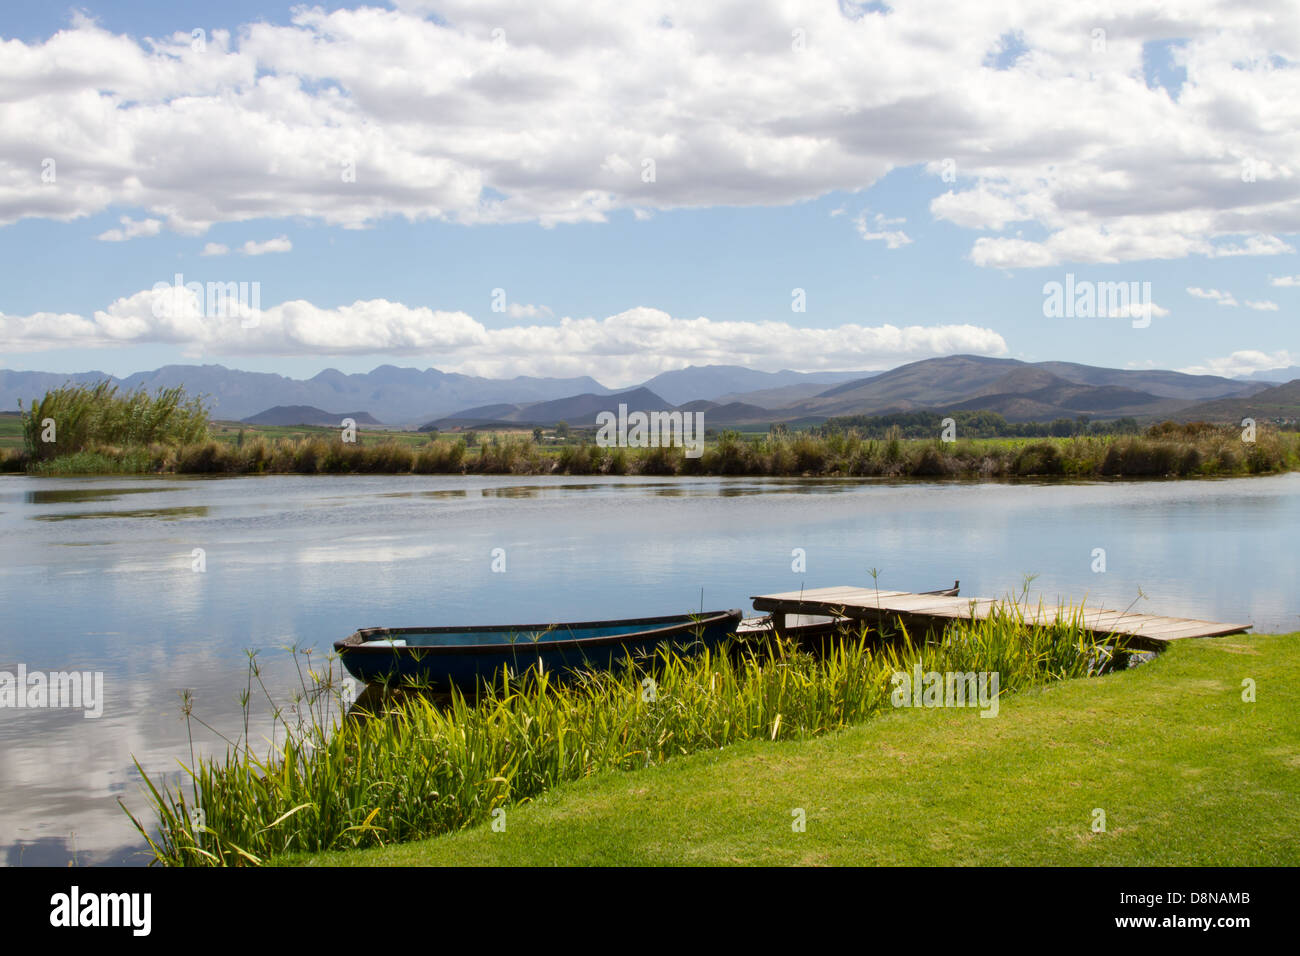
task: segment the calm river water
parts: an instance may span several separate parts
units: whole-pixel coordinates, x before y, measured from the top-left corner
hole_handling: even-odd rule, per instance
[[[116,802],[146,813],[132,756],[151,772],[171,772],[190,752],[177,694],[191,688],[197,715],[232,737],[242,729],[237,693],[245,685],[246,649],[258,649],[270,685],[287,696],[294,684],[285,644],[311,645],[321,651],[359,626],[556,621],[677,613],[701,608],[748,610],[753,593],[869,582],[876,567],[881,588],[924,591],[960,581],[963,595],[996,596],[1020,590],[1025,575],[1036,574],[1031,593],[1124,607],[1145,593],[1136,610],[1253,623],[1259,631],[1300,630],[1296,533],[1300,526],[1300,474],[1266,478],[1144,483],[1046,484],[940,484],[738,479],[583,479],[385,476],[200,479],[0,479],[0,672],[100,671],[104,676],[103,716],[87,720],[79,710],[0,708],[0,849],[8,865],[144,863],[140,841]],[[806,571],[794,572],[795,549],[804,549]],[[1094,572],[1098,548],[1105,550],[1106,572]],[[206,570],[195,571],[195,549],[202,549]],[[220,742],[204,732],[199,747]]]

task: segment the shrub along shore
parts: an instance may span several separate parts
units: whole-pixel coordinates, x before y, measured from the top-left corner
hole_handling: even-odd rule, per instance
[[[1239,429],[1210,427],[1194,432],[1151,429],[1143,435],[1039,439],[1031,441],[973,440],[865,439],[851,433],[824,437],[803,435],[750,438],[725,432],[697,458],[687,458],[681,448],[625,448],[578,444],[551,449],[523,437],[494,438],[473,449],[462,439],[437,438],[418,445],[391,440],[351,443],[319,437],[267,439],[259,437],[239,445],[210,439],[180,444],[113,445],[94,441],[79,450],[45,459],[9,452],[0,461],[2,470],[40,475],[118,474],[445,474],[839,477],[1002,479],[1021,477],[1101,478],[1106,477],[1208,477],[1275,473],[1300,469],[1300,435],[1261,429],[1254,443],[1242,442]]]
[[[24,450],[0,449],[0,470],[41,475],[116,474],[465,474],[943,478],[999,480],[1020,477],[1207,477],[1273,473],[1300,469],[1300,433],[1261,426],[1250,438],[1241,427],[1166,422],[1136,434],[1094,434],[1041,438],[905,438],[897,425],[873,438],[850,426],[791,433],[781,426],[762,436],[726,431],[709,439],[700,457],[688,457],[682,447],[633,448],[600,446],[593,443],[545,444],[525,434],[494,435],[473,445],[466,435],[402,441],[359,434],[356,441],[344,441],[341,435],[218,440],[211,435],[203,405],[179,389],[122,395],[104,386],[54,389],[23,415]]]

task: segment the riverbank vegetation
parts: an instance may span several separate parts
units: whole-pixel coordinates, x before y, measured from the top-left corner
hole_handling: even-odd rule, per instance
[[[765,433],[711,432],[700,457],[687,457],[683,448],[600,447],[578,430],[563,437],[538,429],[508,433],[430,435],[412,432],[344,432],[325,428],[263,429],[208,424],[201,402],[174,388],[150,396],[97,386],[55,389],[21,416],[22,450],[0,444],[0,469],[44,475],[113,474],[441,474],[860,477],[1001,480],[1018,478],[1199,477],[1262,474],[1300,469],[1300,433],[1262,424],[1251,432],[1237,426],[1163,423],[1140,430],[1132,420],[1103,423],[1068,422],[1024,425],[1028,437],[980,437],[1005,426],[978,412],[955,421],[947,437],[933,413],[905,413],[898,423],[883,418],[838,420],[799,431],[778,424]]]
[[[1050,421],[1008,422],[1002,414],[989,411],[957,411],[949,413],[926,410],[918,410],[881,415],[859,415],[831,417],[822,425],[812,428],[813,433],[824,437],[836,433],[854,432],[865,438],[888,438],[894,428],[903,438],[922,439],[941,434],[948,418],[956,432],[966,438],[1059,438],[1083,436],[1136,435],[1141,431],[1138,421],[1131,417],[1103,420],[1092,420],[1085,416],[1073,419],[1061,418]]]
[[[1150,663],[1099,679],[1054,683],[1007,698],[996,719],[973,719],[971,712],[952,708],[899,710],[814,740],[752,741],[682,757],[635,773],[609,773],[561,784],[543,797],[511,810],[504,830],[485,822],[435,838],[368,849],[295,856],[287,863],[348,866],[621,866],[764,865],[901,866],[1300,866],[1300,783],[1297,776],[1300,730],[1300,633],[1178,641]],[[1261,690],[1256,699],[1242,700],[1246,676]],[[795,807],[807,811],[803,830],[792,828]]]
[[[470,700],[459,694],[438,702],[414,693],[393,698],[366,717],[338,717],[339,685],[333,669],[303,664],[301,691],[292,704],[274,704],[279,738],[263,753],[250,735],[249,721],[224,756],[195,760],[192,754],[185,782],[173,787],[144,775],[152,821],[131,817],[159,863],[174,865],[242,865],[263,863],[279,855],[381,846],[464,829],[538,797],[558,784],[603,773],[650,767],[693,752],[721,749],[745,740],[804,740],[860,723],[894,708],[891,702],[897,672],[997,673],[1000,695],[1104,671],[1114,655],[1082,628],[1080,615],[1044,626],[1030,625],[1014,604],[978,622],[955,622],[933,643],[913,643],[904,633],[883,644],[861,633],[818,659],[782,641],[687,655],[664,648],[655,658],[558,684],[552,675],[506,679]],[[253,656],[245,702],[258,691],[269,698]],[[964,714],[982,724],[973,708]]]

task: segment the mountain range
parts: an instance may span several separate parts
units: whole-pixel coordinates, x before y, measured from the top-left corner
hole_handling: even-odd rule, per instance
[[[228,369],[218,365],[166,367],[117,379],[94,371],[75,375],[0,370],[0,408],[12,408],[66,382],[87,383],[108,378],[125,389],[185,386],[190,393],[208,395],[214,419],[273,424],[335,424],[346,416],[365,424],[432,428],[479,427],[493,423],[523,425],[592,425],[598,412],[624,405],[639,411],[703,411],[711,426],[818,422],[837,415],[872,415],[917,410],[988,410],[1015,422],[1080,417],[1187,418],[1236,415],[1239,408],[1257,407],[1263,417],[1288,417],[1297,403],[1286,385],[1278,392],[1271,379],[1236,379],[1163,370],[1113,369],[1059,361],[1031,362],[959,354],[910,363],[884,372],[763,372],[735,366],[696,366],[657,375],[638,386],[614,391],[590,377],[494,379],[385,365],[366,373],[346,374],[330,368],[304,381],[273,374]],[[329,408],[351,408],[359,411],[335,414]]]
[[[331,413],[312,406],[277,406],[241,420],[243,424],[272,426],[277,425],[305,425],[337,427],[346,419],[351,419],[357,426],[378,426],[382,424],[367,412],[351,412]]]
[[[1288,367],[1254,372],[1244,378],[1253,381],[1260,381],[1281,384],[1300,378],[1300,366],[1293,365]]]
[[[423,370],[384,365],[365,373],[346,374],[331,368],[303,381],[276,374],[229,369],[219,365],[172,365],[119,378],[98,371],[70,374],[0,369],[0,409],[12,409],[66,383],[87,384],[107,379],[125,390],[183,386],[192,394],[207,395],[214,420],[238,421],[278,406],[307,406],[315,409],[362,408],[380,422],[393,426],[417,425],[470,408],[495,404],[528,404],[585,395],[608,395],[616,392],[590,377],[493,379],[427,369]],[[811,382],[816,392],[834,383],[873,374],[865,371],[816,373],[764,372],[733,366],[704,366],[663,373],[644,383],[671,404],[712,399],[735,389],[773,388]]]
[[[1064,362],[1032,362],[961,355],[920,361],[809,392],[810,383],[764,389],[748,393],[726,393],[717,400],[698,399],[675,406],[685,411],[703,411],[710,426],[773,423],[816,423],[835,416],[873,415],[920,410],[999,412],[1009,421],[1040,421],[1061,418],[1179,418],[1195,413],[1204,404],[1245,399],[1271,391],[1269,384],[1161,370],[1117,370]],[[553,425],[560,421],[583,426],[594,424],[597,413],[626,403],[629,411],[659,411],[675,407],[647,385],[617,394],[587,394],[535,403],[507,403],[471,408],[429,423],[427,428],[483,427],[495,424]]]

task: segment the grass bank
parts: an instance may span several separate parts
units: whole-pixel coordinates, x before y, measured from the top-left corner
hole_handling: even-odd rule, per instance
[[[897,711],[817,740],[744,742],[631,773],[609,773],[565,785],[507,813],[504,831],[483,824],[433,839],[366,850],[288,857],[280,861],[298,865],[582,865],[745,864],[914,865],[1300,865],[1300,724],[1300,634],[1235,636],[1177,643],[1153,662],[1097,680],[1073,680],[1026,690],[1007,700],[994,720],[956,709]],[[1257,702],[1242,702],[1242,680],[1256,681]],[[792,811],[806,811],[806,832],[792,832]],[[1092,830],[1096,808],[1106,811],[1105,833]]]
[[[225,755],[191,763],[190,784],[172,788],[146,780],[153,823],[136,822],[159,862],[175,865],[236,865],[262,862],[281,854],[376,846],[462,829],[543,794],[562,783],[605,773],[655,766],[682,756],[751,740],[806,740],[891,711],[892,676],[901,671],[997,673],[1001,695],[1091,673],[1107,658],[1077,620],[1029,627],[1015,611],[976,622],[954,622],[938,642],[919,646],[851,641],[820,660],[785,646],[752,648],[737,656],[722,653],[681,656],[666,650],[654,661],[562,685],[531,675],[521,682],[503,682],[472,704],[457,694],[447,706],[417,696],[394,705],[373,720],[339,720],[328,710],[336,686],[331,672],[307,663],[293,722],[282,707],[280,741],[265,751],[250,742],[248,726]],[[247,693],[261,689],[254,660]]]

